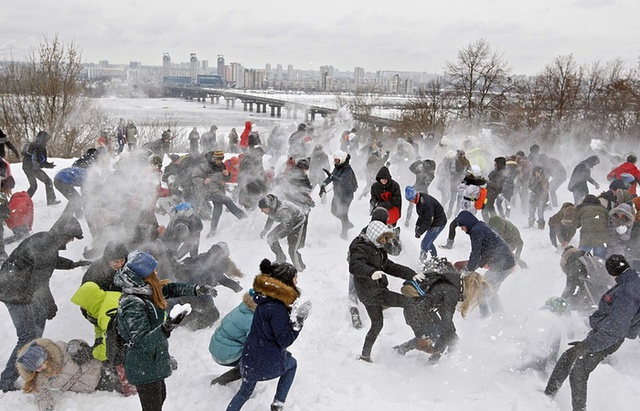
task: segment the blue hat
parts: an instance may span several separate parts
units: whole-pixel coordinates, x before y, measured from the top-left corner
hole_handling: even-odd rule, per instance
[[[158,264],[154,257],[150,254],[146,252],[137,250],[132,252],[128,255],[127,260],[126,266],[132,271],[140,277],[145,278],[154,272]]]
[[[406,186],[405,191],[405,197],[407,201],[412,201],[415,199],[417,195],[417,191],[411,186]]]
[[[21,363],[27,371],[34,372],[41,367],[48,357],[46,350],[34,341],[28,347],[20,356],[17,360],[17,362]]]

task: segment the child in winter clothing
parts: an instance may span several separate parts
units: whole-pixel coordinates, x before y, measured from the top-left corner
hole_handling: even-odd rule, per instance
[[[18,355],[16,366],[20,375],[25,381],[23,392],[35,394],[35,401],[40,411],[52,411],[56,409],[56,391],[70,391],[80,393],[91,393],[98,389],[113,390],[105,384],[106,380],[101,380],[102,363],[91,357],[89,344],[82,340],[72,340],[68,343],[60,341],[54,343],[51,339],[39,338],[21,348]]]
[[[635,216],[635,209],[630,205],[626,203],[622,203],[614,208],[609,212],[609,239],[607,242],[607,255],[617,254],[626,255],[627,253],[627,245],[631,239],[632,228],[634,224]]]
[[[253,299],[257,303],[250,331],[243,348],[240,365],[243,380],[240,388],[227,407],[227,411],[239,411],[251,395],[258,381],[263,381],[279,378],[277,389],[271,407],[272,411],[281,411],[296,374],[297,362],[287,349],[297,338],[311,308],[310,301],[299,305],[293,304],[301,296],[297,286],[297,270],[289,263],[273,264],[265,258],[260,265],[261,274],[255,277],[253,288],[255,292]],[[296,321],[291,321],[292,316]]]
[[[243,348],[250,330],[256,306],[252,296],[253,290],[243,295],[242,302],[222,319],[220,325],[215,331],[211,338],[209,346],[209,351],[215,362],[223,366],[232,367],[232,369],[212,380],[211,385],[217,384],[224,385],[228,383],[242,378],[239,368],[240,360]]]

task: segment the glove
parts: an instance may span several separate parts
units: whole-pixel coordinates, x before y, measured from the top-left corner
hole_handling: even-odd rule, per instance
[[[73,268],[85,266],[90,266],[92,263],[92,261],[86,260],[80,260],[76,262],[71,263]]]
[[[413,281],[420,282],[424,281],[426,278],[425,274],[421,273],[416,273],[412,278]]]
[[[168,317],[161,326],[161,328],[167,338],[170,336],[171,332],[176,326],[180,324],[185,317],[186,317],[187,313],[188,312],[184,311],[180,313],[174,318]]]
[[[569,343],[570,346],[573,346],[567,351],[571,351],[573,355],[577,358],[582,356],[590,352],[590,350],[587,342],[583,340],[584,341],[574,341]]]
[[[217,297],[218,294],[216,289],[212,286],[208,285],[204,284],[206,285],[196,285],[195,290],[196,297],[197,296],[206,296]]]
[[[323,183],[320,187],[319,196],[322,197],[325,193],[326,195],[326,187]]]
[[[304,322],[309,315],[312,308],[312,303],[308,300],[298,305],[297,306],[295,302],[293,310],[295,311],[296,320],[293,328],[298,331],[303,327]]]
[[[595,189],[599,189],[600,187],[601,186],[597,183],[594,184]]]
[[[263,230],[260,234],[260,238],[263,239],[264,239],[264,238],[268,231],[267,230]]]
[[[376,281],[381,279],[385,273],[382,271],[376,271],[371,275],[371,279]]]
[[[88,345],[88,343],[83,340],[79,339],[74,339],[69,342],[67,346],[67,350],[73,362],[79,365],[83,365],[89,362],[93,358],[92,353],[92,347]]]

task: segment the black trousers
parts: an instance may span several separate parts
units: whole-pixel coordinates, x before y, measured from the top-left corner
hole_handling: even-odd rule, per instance
[[[164,402],[166,398],[166,387],[164,379],[146,384],[136,385],[136,387],[142,408],[142,411],[161,411]]]
[[[370,357],[371,355],[372,348],[379,334],[383,327],[384,321],[383,309],[387,307],[398,307],[402,308],[411,303],[410,297],[405,296],[385,289],[378,297],[379,305],[372,305],[364,304],[368,315],[371,321],[371,326],[366,336],[362,351],[362,356],[366,357]]]

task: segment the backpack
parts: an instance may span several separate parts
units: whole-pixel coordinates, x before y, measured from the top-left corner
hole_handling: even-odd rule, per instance
[[[486,201],[487,193],[487,189],[484,187],[480,187],[480,190],[477,198],[474,203],[476,210],[481,210],[483,207]]]
[[[106,313],[110,318],[105,335],[106,341],[106,356],[108,362],[116,366],[124,363],[126,350],[127,342],[120,334],[118,330],[118,322],[117,307],[109,310]]]

